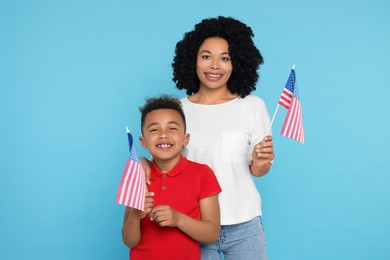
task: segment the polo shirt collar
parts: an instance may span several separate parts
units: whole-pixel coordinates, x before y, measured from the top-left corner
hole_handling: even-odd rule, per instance
[[[180,159],[178,162],[171,171],[164,173],[166,175],[173,177],[181,173],[185,168],[187,164],[188,160],[183,156],[182,155]],[[157,178],[163,174],[154,162],[154,160],[151,165],[151,177],[149,178],[153,179]]]

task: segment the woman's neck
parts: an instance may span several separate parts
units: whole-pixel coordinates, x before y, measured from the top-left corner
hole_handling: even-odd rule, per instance
[[[228,102],[234,99],[239,95],[235,93],[235,94],[231,93],[228,89],[212,90],[204,90],[200,89],[199,92],[196,93],[188,98],[190,101],[194,103],[207,105],[220,104]]]

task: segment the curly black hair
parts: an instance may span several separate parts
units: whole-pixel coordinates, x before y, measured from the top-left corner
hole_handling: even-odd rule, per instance
[[[220,16],[216,18],[203,19],[200,23],[196,24],[194,30],[185,33],[183,39],[176,44],[175,55],[172,65],[173,71],[173,76],[172,80],[175,82],[178,89],[186,89],[187,96],[198,92],[200,83],[196,71],[197,54],[200,46],[207,38],[214,37],[219,37],[224,39],[228,42],[229,48],[229,52],[232,62],[233,69],[232,74],[227,83],[228,89],[233,93],[239,94],[242,98],[250,94],[256,87],[256,83],[259,77],[257,70],[263,62],[263,58],[259,51],[254,44],[252,38],[254,34],[251,28],[239,21],[230,17]]]
[[[139,109],[141,113],[141,131],[143,134],[143,128],[147,114],[155,110],[160,109],[172,109],[178,112],[180,115],[183,121],[184,127],[185,132],[186,130],[186,121],[185,117],[180,100],[180,99],[176,98],[176,97],[164,94],[158,97],[154,97],[150,98],[149,97],[145,98],[146,103],[141,107]]]

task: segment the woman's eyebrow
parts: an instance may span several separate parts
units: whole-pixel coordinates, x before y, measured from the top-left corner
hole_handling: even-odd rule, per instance
[[[211,54],[211,51],[207,50],[203,50],[199,53],[206,53]],[[223,52],[219,55],[227,55],[231,54],[227,51],[228,52]]]

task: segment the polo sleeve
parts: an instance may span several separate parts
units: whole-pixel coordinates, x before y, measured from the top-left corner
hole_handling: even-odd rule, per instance
[[[199,196],[198,200],[200,200],[217,194],[221,192],[222,190],[214,173],[210,167],[204,164],[201,170],[201,179],[200,183]]]

